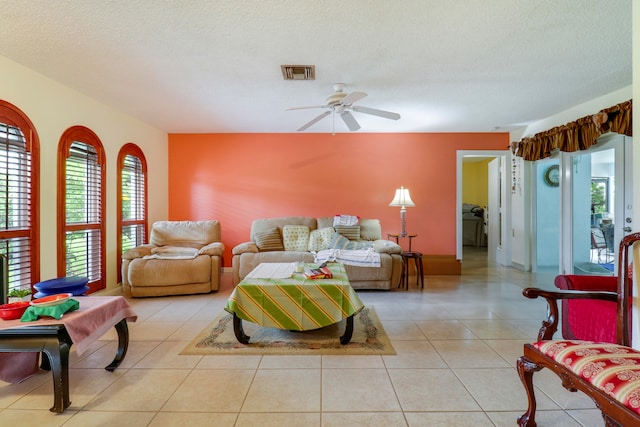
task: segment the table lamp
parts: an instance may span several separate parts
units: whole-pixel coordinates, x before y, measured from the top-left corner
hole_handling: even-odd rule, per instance
[[[400,206],[401,230],[400,236],[403,237],[407,236],[406,229],[406,207],[414,207],[415,203],[411,199],[408,189],[401,187],[400,189],[396,189],[395,195],[389,206]]]

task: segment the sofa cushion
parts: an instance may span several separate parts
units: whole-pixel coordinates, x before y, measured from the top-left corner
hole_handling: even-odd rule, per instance
[[[329,249],[344,249],[353,250],[366,249],[372,247],[372,242],[366,241],[358,241],[350,240],[336,231],[334,235],[333,239],[329,246]]]
[[[221,233],[220,222],[213,220],[208,221],[158,221],[154,223],[151,230],[149,243],[156,246],[176,246],[199,247],[212,242],[221,241]]]
[[[382,231],[380,221],[377,219],[361,219],[359,224],[360,226],[360,240],[370,240],[372,241],[382,239]]]
[[[282,237],[284,249],[286,251],[305,251],[308,249],[309,239],[309,229],[307,226],[299,225],[285,225],[282,230]]]
[[[255,241],[260,251],[264,252],[269,251],[283,251],[284,247],[282,243],[280,232],[278,227],[275,227],[264,231],[256,232],[255,235]]]
[[[345,225],[336,225],[334,227],[335,231],[350,240],[354,240],[355,241],[360,240],[360,225],[343,226]]]
[[[311,251],[319,251],[323,250],[328,249],[333,239],[336,230],[332,227],[326,227],[317,230],[313,230],[310,232],[308,250]]]

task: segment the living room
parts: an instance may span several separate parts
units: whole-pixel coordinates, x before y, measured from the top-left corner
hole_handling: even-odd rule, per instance
[[[632,98],[636,90],[630,85],[568,105],[562,111],[551,111],[518,131],[500,130],[493,132],[369,132],[305,133],[251,133],[167,131],[60,82],[55,75],[44,74],[16,60],[0,55],[0,97],[25,112],[38,132],[42,161],[40,165],[40,281],[57,276],[56,248],[57,243],[56,194],[57,170],[56,157],[60,135],[69,127],[80,124],[94,130],[106,151],[107,208],[106,213],[106,284],[109,291],[118,289],[117,271],[116,180],[116,161],[119,149],[126,143],[133,142],[143,150],[148,167],[148,221],[216,218],[221,221],[223,239],[226,245],[225,266],[230,267],[230,248],[247,238],[251,221],[256,218],[289,215],[321,216],[341,213],[381,219],[384,233],[397,233],[400,227],[399,208],[388,206],[397,187],[409,188],[416,206],[407,210],[407,230],[418,235],[413,242],[414,248],[428,255],[445,256],[456,263],[456,150],[508,150],[509,144],[527,134],[535,133],[593,113]],[[516,240],[523,227],[516,230],[514,259],[521,264],[526,240]],[[514,211],[515,221],[523,215],[525,201],[519,200]],[[640,165],[640,153],[634,153],[634,164]],[[634,188],[635,199],[640,201],[640,188]]]

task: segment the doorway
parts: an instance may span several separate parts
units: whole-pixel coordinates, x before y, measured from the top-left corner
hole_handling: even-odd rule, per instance
[[[456,205],[457,245],[456,256],[458,260],[463,261],[465,251],[473,256],[476,261],[483,256],[487,263],[495,263],[507,266],[511,265],[511,241],[509,232],[510,228],[509,165],[511,153],[507,151],[477,150],[479,151],[461,150],[457,152],[457,186]]]

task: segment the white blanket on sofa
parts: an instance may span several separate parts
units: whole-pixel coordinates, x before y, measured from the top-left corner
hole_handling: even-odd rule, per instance
[[[315,263],[321,263],[327,261],[336,262],[340,262],[346,265],[351,265],[365,267],[380,267],[380,254],[371,248],[367,249],[359,250],[331,249],[323,250],[317,252],[315,256]]]
[[[187,247],[163,246],[164,247],[153,248],[151,251],[153,255],[149,255],[142,257],[145,259],[192,259],[198,256],[199,250],[195,248]]]

